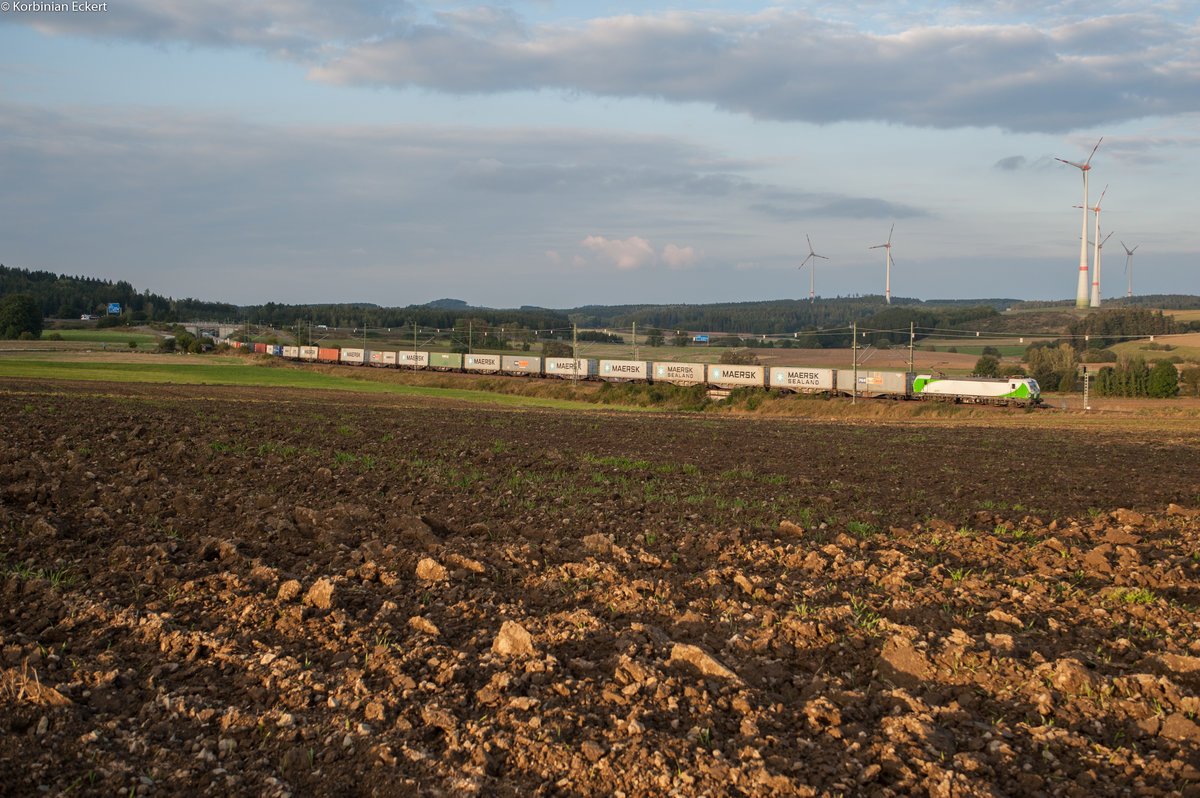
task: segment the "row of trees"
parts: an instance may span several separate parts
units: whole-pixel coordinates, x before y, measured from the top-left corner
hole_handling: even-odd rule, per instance
[[[1141,357],[1123,359],[1115,366],[1106,366],[1100,369],[1093,384],[1096,394],[1100,396],[1115,397],[1138,397],[1167,398],[1175,396],[1179,393],[1179,373],[1175,365],[1166,360],[1158,361],[1151,369]]]

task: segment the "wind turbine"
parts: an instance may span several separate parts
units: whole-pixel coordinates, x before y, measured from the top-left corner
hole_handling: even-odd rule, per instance
[[[1073,162],[1058,158],[1054,159],[1080,169],[1083,176],[1083,209],[1081,235],[1081,246],[1080,265],[1077,289],[1076,307],[1082,309],[1089,308],[1087,246],[1088,181],[1088,173],[1090,169],[1090,161],[1102,141],[1101,137],[1086,160],[1082,163]]]
[[[890,305],[890,270],[892,265],[891,246],[891,238],[894,231],[894,223],[889,231],[889,235],[886,243],[870,247],[868,249],[881,248],[887,249],[886,256],[886,276],[885,291],[886,303]]]
[[[1133,254],[1140,244],[1133,247],[1133,249],[1128,248],[1122,240],[1121,245],[1125,249],[1127,256],[1127,261],[1125,269],[1128,276],[1128,292],[1127,296],[1132,297],[1132,270],[1131,266]]]
[[[815,263],[816,259],[828,259],[826,256],[820,255],[813,250],[810,237],[806,233],[806,238],[810,249],[810,253],[801,264],[798,268],[802,269],[811,259],[813,265],[810,269],[810,302],[815,301]]]
[[[1095,253],[1093,259],[1092,279],[1090,301],[1090,307],[1100,307],[1100,249],[1101,243],[1099,238],[1100,230],[1100,209],[1103,198],[1106,193],[1108,185],[1106,185],[1095,206],[1088,209],[1095,214]]]

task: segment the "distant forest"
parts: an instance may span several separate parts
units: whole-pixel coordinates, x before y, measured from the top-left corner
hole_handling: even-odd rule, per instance
[[[246,306],[192,299],[177,299],[135,289],[130,283],[0,266],[0,298],[18,293],[31,295],[45,318],[77,319],[84,314],[98,314],[101,326],[148,323],[225,322],[288,329],[310,324],[341,328],[367,327],[396,329],[414,325],[424,328],[471,328],[483,336],[504,327],[506,337],[523,330],[526,338],[569,338],[573,327],[628,332],[635,324],[639,333],[683,340],[689,331],[751,337],[791,335],[794,345],[811,348],[848,346],[853,322],[865,333],[864,344],[907,343],[910,324],[918,339],[955,329],[994,329],[1011,317],[999,318],[1004,308],[1068,310],[1073,302],[1024,302],[1014,299],[948,300],[923,301],[896,297],[889,306],[880,295],[809,300],[784,300],[711,304],[588,306],[559,310],[530,307],[503,309],[472,307],[460,300],[442,299],[423,305],[390,309],[369,303],[290,305],[274,303]],[[1131,332],[1160,333],[1187,330],[1195,325],[1173,325],[1159,314],[1129,312],[1146,306],[1173,310],[1200,308],[1200,296],[1162,295],[1109,301],[1108,307],[1125,310],[1119,322],[1100,313],[1071,324],[1070,334],[1088,334],[1103,339]],[[107,315],[109,303],[121,303],[121,315]]]

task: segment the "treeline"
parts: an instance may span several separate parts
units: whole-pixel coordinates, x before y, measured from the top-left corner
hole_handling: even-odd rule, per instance
[[[1180,375],[1175,365],[1168,361],[1158,361],[1151,369],[1141,357],[1128,359],[1124,359],[1116,366],[1106,366],[1101,368],[1097,374],[1093,385],[1097,395],[1108,397],[1138,397],[1169,398],[1178,394]]]
[[[1070,323],[1068,327],[1069,334],[1074,337],[1078,348],[1105,348],[1131,338],[1152,335],[1176,334],[1188,331],[1192,326],[1176,322],[1159,311],[1140,308],[1120,308],[1095,311]]]
[[[178,300],[144,291],[139,293],[130,283],[78,276],[59,275],[49,271],[34,271],[0,265],[0,297],[16,294],[26,294],[32,297],[44,318],[76,319],[85,314],[104,315],[110,303],[120,303],[123,314],[136,315],[136,321],[155,321],[166,322],[195,319],[212,320],[237,318],[238,309],[235,305],[190,299]]]

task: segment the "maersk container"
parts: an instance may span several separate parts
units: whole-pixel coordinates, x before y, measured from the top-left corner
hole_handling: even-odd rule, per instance
[[[341,348],[339,361],[344,364],[355,365],[363,365],[365,361],[365,350],[361,348]]]
[[[295,346],[283,346],[281,349],[281,356],[285,358],[294,360],[299,358],[299,347]]]
[[[671,383],[683,386],[704,383],[706,378],[706,368],[704,364],[697,364],[657,361],[650,364],[654,381]]]
[[[367,361],[370,365],[377,366],[395,366],[397,362],[397,353],[393,351],[373,350],[369,350],[367,354]]]
[[[904,372],[858,370],[857,375],[857,395],[867,397],[887,396],[906,397],[911,393],[912,375]],[[855,373],[853,369],[839,369],[836,373],[837,391],[842,394],[851,395],[855,392]]]
[[[462,368],[467,371],[471,371],[491,373],[499,372],[501,369],[501,356],[492,354],[468,354],[462,356]]]
[[[423,351],[411,351],[400,351],[396,353],[396,363],[399,367],[411,369],[416,368],[425,368],[429,366],[430,360],[430,353]]]
[[[317,360],[321,362],[326,362],[335,363],[339,362],[339,349],[335,348],[330,348],[320,347],[317,351]]]
[[[301,346],[299,349],[299,359],[306,361],[316,361],[319,355],[319,351],[318,347],[312,346]]]
[[[585,379],[599,375],[598,361],[594,359],[556,358],[544,358],[543,363],[543,372],[545,376],[569,379]]]
[[[503,355],[501,359],[503,373],[525,376],[541,374],[542,364],[541,357]]]
[[[459,353],[435,353],[429,353],[429,364],[430,368],[440,370],[460,370],[463,366],[463,355]]]
[[[627,381],[631,380],[646,381],[650,379],[651,362],[645,361],[613,360],[599,360],[599,376],[606,381]]]
[[[831,369],[824,369],[790,366],[769,368],[769,384],[771,388],[797,392],[817,392],[830,391],[834,389],[835,371]]]
[[[764,366],[739,365],[709,365],[708,370],[707,384],[722,387],[765,387],[766,372]]]

